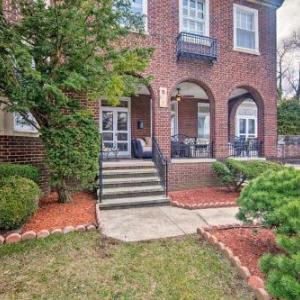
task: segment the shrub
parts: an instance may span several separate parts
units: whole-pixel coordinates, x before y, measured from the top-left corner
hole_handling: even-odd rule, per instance
[[[286,100],[281,102],[278,108],[278,130],[279,134],[284,135],[299,135],[300,133],[300,101],[298,100]]]
[[[13,176],[5,179],[0,189],[0,229],[8,230],[17,228],[24,224],[33,213],[37,210],[38,204],[38,198],[40,194],[40,190],[36,183],[29,179],[15,176]]]
[[[37,168],[33,166],[29,165],[22,165],[14,164],[2,163],[4,164],[0,164],[0,181],[11,176],[18,176],[26,178],[31,180],[37,183],[39,178],[39,172]]]
[[[274,255],[267,254],[262,257],[260,261],[261,270],[267,274],[267,290],[274,296],[280,299],[295,300],[300,298],[300,284],[299,280],[300,276],[300,172],[292,168],[286,168],[278,172],[271,171],[262,175],[249,183],[249,184],[243,191],[238,201],[240,208],[238,218],[244,221],[250,222],[257,218],[259,218],[265,226],[275,228],[276,238],[277,245],[282,249],[282,254]]]
[[[286,168],[278,172],[272,171],[268,172],[251,181],[243,190],[237,202],[240,207],[238,218],[249,223],[258,217],[264,224],[270,226],[276,226],[280,225],[280,218],[274,216],[279,213],[274,210],[280,209],[294,199],[300,199],[300,171],[293,168]]]
[[[239,191],[245,182],[253,179],[257,177],[268,170],[281,170],[283,167],[279,164],[266,161],[257,160],[243,161],[236,160],[232,159],[227,159],[224,163],[220,162],[213,162],[213,169],[222,184],[233,190]]]

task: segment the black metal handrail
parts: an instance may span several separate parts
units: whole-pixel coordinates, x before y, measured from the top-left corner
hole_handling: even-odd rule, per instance
[[[213,143],[212,141],[206,142],[204,142],[202,138],[195,137],[191,137],[183,134],[178,134],[171,137],[171,157],[174,158],[212,158],[213,156]]]
[[[218,43],[216,38],[209,37],[196,34],[192,33],[182,32],[178,34],[177,41],[176,50],[177,60],[181,57],[194,58],[206,59],[212,63],[217,60],[218,52]]]
[[[103,189],[103,158],[104,160],[103,149],[102,139],[100,136],[100,144],[99,161],[99,170],[98,187],[99,187],[98,192],[98,197],[100,203],[102,201]]]
[[[236,137],[231,141],[230,141],[228,145],[229,149],[229,156],[236,157],[262,157],[263,155],[263,142],[256,138],[250,138],[248,139]]]
[[[158,143],[156,139],[153,136],[152,141],[152,155],[154,163],[158,171],[160,179],[161,184],[164,189],[166,196],[168,193],[168,161],[163,155],[161,151]]]

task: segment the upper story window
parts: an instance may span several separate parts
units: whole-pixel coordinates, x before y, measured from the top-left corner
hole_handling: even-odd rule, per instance
[[[147,33],[147,0],[131,0],[131,9],[133,13],[138,15],[143,16],[144,22],[144,29]]]
[[[259,52],[259,45],[258,10],[235,4],[234,7],[234,49],[237,50],[250,52],[258,54]]]
[[[180,31],[197,34],[205,36],[209,36],[209,17],[208,0],[180,0]]]

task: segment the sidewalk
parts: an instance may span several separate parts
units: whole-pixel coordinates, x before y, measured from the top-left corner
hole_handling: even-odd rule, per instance
[[[234,217],[238,211],[238,207],[189,210],[168,206],[162,206],[160,207],[134,208],[128,209],[100,211],[100,215],[103,235],[124,241],[137,241],[157,239],[196,233],[197,228],[215,225],[227,225],[241,223]]]

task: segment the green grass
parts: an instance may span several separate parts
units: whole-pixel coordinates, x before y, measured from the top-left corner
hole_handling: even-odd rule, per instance
[[[52,236],[44,240],[32,241],[11,245],[0,246],[0,299],[125,299],[217,299],[240,300],[253,298],[245,284],[238,276],[227,260],[207,244],[198,240],[196,236],[147,242],[133,243],[123,243],[101,238],[98,232],[89,233],[72,233],[64,236],[56,237]]]

